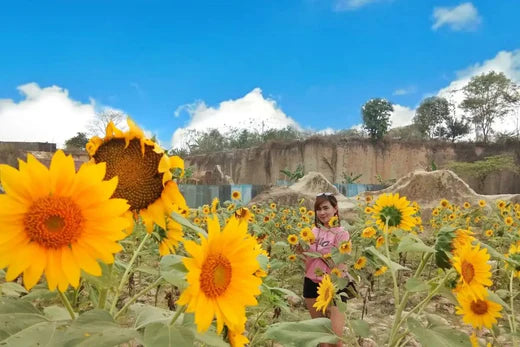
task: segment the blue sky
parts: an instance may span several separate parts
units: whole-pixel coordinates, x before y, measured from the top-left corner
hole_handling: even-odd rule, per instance
[[[158,135],[162,142],[168,143],[175,129],[190,126],[195,116],[187,106],[175,117],[175,111],[198,101],[218,111],[221,102],[239,99],[259,87],[262,98],[274,101],[275,108],[305,129],[348,128],[361,123],[360,106],[372,97],[383,97],[412,111],[426,95],[434,95],[462,76],[460,72],[492,60],[501,52],[511,53],[511,79],[519,71],[520,27],[515,23],[520,9],[520,1],[492,1],[342,0],[309,0],[249,2],[245,1],[212,2],[160,1],[90,1],[13,1],[3,2],[0,19],[0,120],[7,125],[24,102],[37,96],[21,92],[19,87],[32,83],[41,89],[30,89],[37,92],[56,85],[72,102],[73,108],[78,106],[109,107],[125,111],[144,128]],[[85,114],[75,119],[72,113],[67,120],[66,138],[72,137],[84,122]],[[12,110],[2,118],[2,99]],[[0,140],[13,140],[7,132],[0,132]],[[40,108],[44,117],[48,111],[41,106],[28,109],[37,112]],[[50,139],[60,140],[61,136],[53,135]]]

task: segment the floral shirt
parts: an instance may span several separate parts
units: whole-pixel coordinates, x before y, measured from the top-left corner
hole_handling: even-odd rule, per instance
[[[315,227],[312,231],[315,238],[315,242],[309,246],[308,252],[317,252],[325,255],[331,252],[333,247],[338,248],[342,242],[348,241],[350,238],[350,233],[342,228],[344,227],[336,227],[328,229]],[[312,280],[313,282],[318,283],[322,280],[323,275],[330,273],[331,269],[327,264],[324,259],[320,258],[306,257],[305,266],[305,276]],[[343,272],[343,277],[348,276],[345,264],[339,264],[337,268]]]

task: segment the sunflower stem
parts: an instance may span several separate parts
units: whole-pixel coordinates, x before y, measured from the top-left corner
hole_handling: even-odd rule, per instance
[[[392,340],[397,332],[401,324],[401,316],[403,311],[406,306],[410,292],[406,290],[402,298],[398,308],[396,312],[393,324],[391,331],[390,339]],[[418,278],[421,274],[433,253],[428,253],[422,256],[421,262],[418,267],[413,277],[414,278]]]
[[[74,312],[70,302],[63,292],[62,293],[59,289],[58,291],[59,295],[62,302],[65,307],[69,313],[70,317],[71,315],[72,320],[75,320],[76,316]]]
[[[177,308],[177,310],[170,323],[168,324],[171,326],[173,326],[176,321],[182,313],[186,311],[187,306],[182,306],[179,308]]]
[[[159,285],[163,278],[159,276],[159,278],[155,280],[155,281],[145,288],[136,294],[126,302],[124,306],[114,315],[114,319],[117,319],[121,314],[125,312],[128,307],[140,297],[146,293],[150,290]]]
[[[100,289],[100,293],[99,295],[97,308],[100,309],[104,310],[105,308],[106,301],[108,292],[108,287],[107,287]],[[113,265],[114,264],[110,264],[106,267],[108,267],[108,279],[109,283],[111,282]]]
[[[118,287],[117,287],[111,306],[110,313],[113,314],[115,310],[118,299],[123,288],[127,281],[130,274],[131,270],[133,264],[137,258],[146,241],[147,241],[151,234],[147,232],[138,246],[128,264],[127,265],[125,272],[122,277]]]

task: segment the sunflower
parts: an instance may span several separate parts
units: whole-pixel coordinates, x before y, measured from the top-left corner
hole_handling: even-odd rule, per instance
[[[388,270],[387,266],[381,266],[381,267],[377,269],[374,273],[374,276],[379,276],[383,274]]]
[[[266,223],[270,221],[270,217],[268,216],[264,216],[263,220],[265,224]]]
[[[410,206],[410,202],[404,197],[399,197],[398,193],[394,194],[383,194],[378,198],[373,207],[374,212],[373,212],[372,217],[380,229],[384,230],[385,228],[387,217],[388,219],[388,225],[390,231],[395,228],[410,231],[415,224],[415,219],[412,217],[414,213],[414,209]]]
[[[298,242],[298,236],[294,234],[290,234],[287,238],[288,242],[292,245],[296,245]]]
[[[126,199],[130,205],[130,210],[136,215],[140,216],[148,232],[152,232],[154,223],[165,229],[165,216],[175,212],[185,214],[188,210],[185,200],[178,188],[177,183],[173,180],[172,169],[183,174],[184,162],[180,157],[175,156],[169,157],[160,146],[150,139],[145,138],[143,131],[135,125],[133,121],[126,119],[130,130],[126,132],[119,130],[111,121],[107,126],[105,139],[95,136],[87,143],[86,148],[92,162],[99,163],[106,163],[106,169],[105,180],[118,176],[118,185],[112,197]]]
[[[371,238],[376,234],[376,230],[372,227],[366,227],[362,232],[361,236],[364,238]]]
[[[195,217],[193,221],[195,223],[193,224],[200,225],[201,223],[201,219],[199,217]]]
[[[307,216],[312,217],[314,217],[314,211],[310,210],[307,211]]]
[[[249,210],[249,209],[245,207],[241,207],[234,212],[236,218],[241,220],[245,220],[249,222],[250,222],[253,220],[254,216]]]
[[[271,204],[270,202],[270,208],[274,210],[275,210],[277,206],[276,203],[272,202]]]
[[[249,341],[247,337],[243,335],[244,328],[240,331],[236,331],[229,329],[228,328],[227,337],[231,346],[232,347],[242,347],[246,345]]]
[[[366,203],[370,203],[373,199],[371,195],[366,195],[365,197],[365,201]]]
[[[328,224],[328,226],[332,228],[332,227],[336,227],[340,225],[339,224],[338,216],[334,216],[332,217],[331,217],[327,224]]]
[[[376,248],[379,248],[384,244],[385,240],[383,236],[379,236],[376,240]]]
[[[231,195],[232,200],[240,200],[241,198],[241,192],[239,191],[233,191]]]
[[[456,313],[463,316],[463,321],[468,324],[470,324],[475,328],[480,328],[484,327],[491,329],[492,325],[497,323],[497,318],[501,317],[500,311],[503,307],[499,304],[484,298],[474,298],[466,293],[462,292],[457,295],[457,299],[460,306],[456,306]]]
[[[299,208],[300,215],[301,214],[305,214],[307,211],[306,207],[302,206]]]
[[[207,205],[203,205],[202,208],[202,212],[205,216],[206,215],[210,214],[211,210],[209,206]]]
[[[444,208],[448,208],[446,207],[450,206],[450,204],[448,200],[444,199],[443,198],[440,202],[440,206]]]
[[[365,267],[367,260],[368,259],[364,256],[360,256],[355,263],[354,266],[355,269],[359,270]]]
[[[219,199],[216,197],[215,197],[212,202],[211,205],[211,213],[217,213],[217,211],[219,207],[220,203],[219,204]]]
[[[10,282],[23,273],[24,286],[30,290],[38,281],[44,271],[49,289],[64,292],[69,284],[78,288],[81,270],[96,276],[102,275],[97,259],[109,264],[114,262],[113,254],[123,250],[117,242],[127,235],[123,230],[131,226],[131,221],[124,216],[130,207],[124,199],[111,198],[118,184],[117,177],[104,182],[106,164],[84,163],[76,173],[74,159],[59,150],[53,155],[49,169],[40,163],[33,155],[29,154],[26,162],[19,160],[19,171],[7,165],[0,165],[0,175],[5,194],[0,194],[0,268],[8,268],[5,278]]]
[[[167,217],[166,226],[166,230],[159,228],[160,245],[159,246],[159,254],[162,256],[175,253],[175,251],[180,240],[182,240],[183,236],[182,226],[169,217]]]
[[[340,245],[338,249],[339,249],[340,254],[351,253],[352,247],[352,242],[350,241],[343,241]]]
[[[509,216],[504,219],[504,223],[508,226],[511,226],[513,223],[513,218]]]
[[[471,206],[472,205],[468,202],[464,202],[463,205],[463,206],[465,209],[469,209]]]
[[[292,254],[290,254],[287,258],[289,261],[294,262],[296,259],[297,258],[296,255]]]
[[[483,299],[487,294],[486,286],[492,285],[490,268],[492,267],[487,262],[490,257],[485,248],[480,249],[480,243],[474,247],[467,245],[459,250],[459,253],[453,257],[453,267],[456,269],[460,276],[458,288],[469,293],[476,299]]]
[[[485,231],[485,235],[488,237],[494,236],[493,235],[494,231],[491,229],[489,229]]]
[[[232,203],[228,205],[226,209],[228,209],[226,210],[230,212],[233,211],[235,208],[235,204]]]
[[[484,200],[479,200],[479,201],[478,203],[481,208],[482,208],[486,206],[486,201]]]
[[[300,233],[300,237],[305,241],[307,241],[310,237],[311,234],[313,234],[310,228],[308,227],[304,227],[306,228],[301,229]]]
[[[318,290],[318,296],[313,306],[317,311],[321,310],[324,315],[326,310],[330,304],[336,292],[335,286],[332,282],[329,275],[327,273],[323,278],[319,285]]]
[[[247,222],[231,216],[228,223],[221,232],[217,216],[208,216],[208,238],[201,237],[201,244],[191,241],[184,242],[185,249],[190,256],[182,260],[188,271],[187,278],[188,286],[177,301],[178,305],[187,305],[186,311],[194,313],[198,332],[207,331],[215,315],[217,320],[217,333],[221,332],[225,323],[232,330],[240,332],[245,320],[245,307],[257,305],[256,296],[260,294],[261,279],[254,275],[260,267],[257,257],[259,253],[256,240],[247,233]]]
[[[455,256],[456,255],[458,254],[460,249],[464,248],[465,246],[470,245],[470,247],[472,243],[475,239],[475,237],[473,237],[474,233],[469,230],[465,229],[457,229],[455,232],[455,236],[452,240],[452,252]]]
[[[373,210],[372,208],[367,206],[364,210],[365,214],[370,214],[374,211]]]
[[[434,216],[438,216],[439,214],[439,210],[436,208],[435,207],[432,211],[432,215]]]

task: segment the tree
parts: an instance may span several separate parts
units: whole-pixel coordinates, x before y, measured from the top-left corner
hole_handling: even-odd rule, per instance
[[[99,136],[104,137],[105,135],[107,125],[112,121],[116,127],[120,129],[126,127],[126,120],[128,116],[121,111],[113,110],[107,110],[100,113],[97,113],[95,118],[88,123],[88,133],[92,136]]]
[[[475,127],[476,132],[481,132],[483,142],[487,142],[491,133],[493,132],[492,126],[494,122],[509,113],[520,100],[520,93],[517,85],[515,84],[502,73],[498,73],[493,71],[473,77],[463,89],[465,97],[460,106],[464,110]]]
[[[448,101],[445,98],[433,96],[435,97],[429,97],[423,100],[417,109],[413,121],[417,128],[423,136],[423,137],[432,138],[435,133],[436,128],[441,125],[442,122],[450,113]]]
[[[363,127],[366,129],[372,139],[377,140],[382,138],[388,131],[391,124],[390,117],[393,110],[392,104],[387,100],[380,98],[377,98],[367,101],[362,107]]]
[[[66,150],[84,150],[89,140],[85,133],[81,132],[78,132],[77,135],[65,141]]]
[[[446,115],[443,120],[443,125],[437,127],[435,131],[435,135],[441,138],[447,139],[453,142],[460,137],[465,135],[470,132],[470,121],[467,120],[467,118],[463,117],[459,120],[454,116],[450,115]]]

